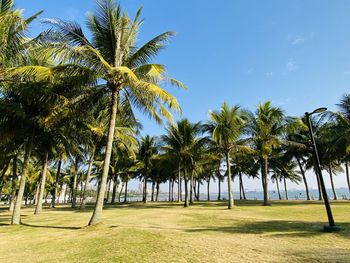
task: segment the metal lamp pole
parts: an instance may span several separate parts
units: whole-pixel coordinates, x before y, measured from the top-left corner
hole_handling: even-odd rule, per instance
[[[324,231],[327,232],[331,232],[338,231],[341,229],[335,225],[335,223],[332,212],[326,189],[323,178],[322,173],[320,166],[320,162],[316,144],[313,130],[310,117],[311,115],[323,112],[327,110],[327,108],[319,108],[310,113],[306,112],[305,115],[309,130],[310,135],[312,142],[313,153],[316,163],[316,167],[317,175],[319,178],[321,190],[325,206],[327,213],[329,224],[329,226],[324,226]]]

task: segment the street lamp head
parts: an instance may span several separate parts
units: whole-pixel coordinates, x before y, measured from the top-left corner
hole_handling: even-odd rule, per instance
[[[322,108],[318,108],[311,113],[312,114],[317,113],[321,113],[327,110],[327,108],[325,107],[320,107]]]
[[[321,113],[327,110],[327,108],[325,107],[321,107],[314,110],[314,111],[310,113],[306,112],[305,114],[309,116],[312,116],[310,115]]]

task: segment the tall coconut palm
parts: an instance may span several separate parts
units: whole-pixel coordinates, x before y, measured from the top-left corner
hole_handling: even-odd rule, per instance
[[[228,190],[228,209],[231,209],[233,207],[234,203],[232,188],[231,163],[230,156],[232,151],[240,147],[237,142],[244,130],[246,122],[244,119],[244,113],[239,106],[230,107],[226,102],[221,106],[221,111],[214,111],[210,112],[210,119],[209,123],[204,128],[211,133],[213,139],[220,148],[225,157],[226,161],[227,172]]]
[[[59,20],[47,20],[60,34],[64,42],[71,45],[59,45],[55,52],[60,58],[71,61],[90,74],[95,75],[97,79],[105,79],[104,90],[110,95],[110,112],[104,163],[96,204],[89,225],[93,225],[101,221],[103,204],[114,137],[118,104],[122,98],[127,98],[130,103],[159,122],[163,121],[161,115],[171,119],[171,113],[166,109],[180,110],[177,100],[159,85],[168,80],[171,84],[183,87],[182,83],[168,77],[164,66],[159,64],[151,64],[150,61],[164,48],[167,41],[175,33],[167,32],[162,34],[149,41],[139,49],[136,43],[140,27],[143,21],[140,20],[141,8],[137,13],[134,19],[130,19],[120,6],[115,4],[113,0],[98,0],[96,12],[88,15],[87,26],[90,30],[92,38],[90,42],[78,24],[66,22]]]
[[[273,150],[278,147],[281,143],[281,136],[283,132],[284,128],[284,114],[282,110],[278,107],[272,106],[270,101],[266,102],[261,104],[260,103],[257,109],[255,115],[251,114],[249,123],[248,128],[248,132],[250,135],[250,143],[256,154],[259,159],[261,167],[261,173],[263,190],[264,200],[263,205],[270,205],[269,201],[268,182],[268,162]]]

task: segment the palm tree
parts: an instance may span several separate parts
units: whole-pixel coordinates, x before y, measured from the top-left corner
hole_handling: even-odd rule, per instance
[[[190,200],[193,202],[193,189],[194,177],[197,167],[197,163],[201,155],[203,148],[207,141],[207,138],[199,138],[199,136],[202,132],[202,127],[200,122],[192,123],[187,119],[182,119],[175,124],[177,125],[170,125],[166,130],[167,134],[162,136],[162,140],[164,144],[163,149],[168,155],[168,156],[176,159],[178,163],[178,200],[180,200],[181,188],[180,189],[181,181],[181,172],[183,172],[185,191],[185,198],[184,207],[188,207]],[[188,191],[188,179],[190,179],[190,191]],[[190,178],[188,178],[188,173],[190,173]]]
[[[240,197],[241,201],[242,199],[246,200],[245,192],[243,182],[243,175],[245,175],[252,178],[256,178],[258,174],[259,166],[258,162],[257,162],[255,157],[251,151],[246,151],[248,150],[242,151],[243,150],[240,151],[232,154],[233,166],[231,167],[233,176],[238,176],[239,180],[240,191]]]
[[[279,196],[280,201],[281,200],[281,196],[278,182],[283,180],[285,192],[285,199],[288,200],[287,181],[288,180],[298,184],[300,183],[302,179],[299,172],[296,171],[297,164],[295,162],[292,157],[284,152],[283,153],[283,149],[279,149],[275,151],[273,155],[270,159],[269,168],[270,168],[272,172],[271,179],[276,182]]]
[[[264,198],[264,205],[270,205],[269,201],[268,182],[268,165],[269,159],[272,153],[273,149],[277,148],[282,142],[280,136],[282,135],[284,128],[284,114],[282,110],[278,107],[273,107],[270,101],[266,102],[261,104],[260,103],[257,109],[255,116],[251,114],[250,119],[248,126],[248,132],[250,135],[250,143],[256,154],[259,159],[261,170],[262,182]]]
[[[334,142],[334,146],[338,149],[335,151],[341,155],[341,160],[345,165],[346,176],[349,193],[350,193],[350,180],[349,167],[350,153],[349,155],[350,149],[350,94],[344,94],[341,98],[339,103],[337,105],[339,109],[339,112],[333,114],[333,118],[335,121],[335,126],[333,132]]]
[[[142,163],[141,174],[144,183],[143,190],[143,202],[146,203],[147,201],[147,183],[151,172],[153,168],[153,164],[152,160],[156,157],[156,155],[158,152],[158,148],[156,140],[156,138],[148,135],[147,135],[141,139],[139,151],[138,156],[138,160]]]
[[[175,33],[169,32],[161,34],[148,42],[140,48],[136,48],[137,34],[143,21],[139,19],[141,12],[140,8],[134,19],[130,19],[122,9],[120,5],[116,5],[112,0],[97,1],[97,11],[88,15],[87,27],[91,30],[92,39],[90,42],[84,34],[80,26],[75,23],[71,23],[58,20],[47,20],[60,32],[64,42],[68,41],[72,45],[56,48],[56,54],[79,64],[79,68],[105,81],[103,90],[110,95],[110,113],[108,125],[108,131],[104,162],[97,200],[89,225],[93,225],[101,221],[103,203],[106,187],[115,130],[115,125],[118,105],[123,97],[131,103],[157,121],[161,123],[161,115],[171,119],[171,114],[166,108],[179,111],[180,107],[175,98],[158,85],[168,79],[171,84],[183,87],[183,84],[167,76],[164,65],[148,63],[163,49],[166,42]]]
[[[225,102],[222,106],[220,111],[214,111],[210,112],[210,120],[205,129],[211,133],[213,139],[220,148],[226,159],[227,174],[228,186],[228,209],[232,209],[233,205],[232,181],[231,170],[231,164],[230,155],[232,151],[240,147],[237,142],[245,127],[246,122],[244,119],[244,112],[237,106],[231,107]]]

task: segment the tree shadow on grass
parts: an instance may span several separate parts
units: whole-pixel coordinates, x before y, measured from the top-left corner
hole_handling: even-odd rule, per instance
[[[323,230],[323,226],[327,224],[323,223],[309,222],[298,221],[276,220],[272,220],[270,221],[246,222],[239,222],[232,226],[220,227],[213,227],[211,226],[200,228],[187,229],[186,232],[222,232],[227,233],[250,234],[268,234],[277,237],[307,237],[316,235],[327,234]],[[341,223],[337,225],[340,226],[342,230],[339,232],[332,233],[336,235],[350,238],[350,223]]]
[[[22,226],[34,228],[40,228],[53,229],[57,229],[74,230],[78,230],[84,228],[82,227],[77,227],[61,226],[54,226],[40,225],[36,225],[25,223],[21,223]]]

